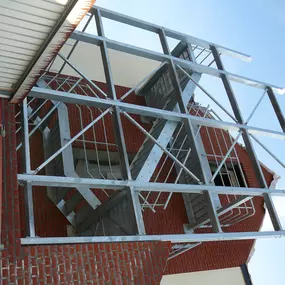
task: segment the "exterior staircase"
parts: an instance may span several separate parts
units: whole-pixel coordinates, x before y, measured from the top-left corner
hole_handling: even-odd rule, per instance
[[[202,176],[199,170],[197,158],[190,153],[186,158],[187,151],[178,152],[177,150],[183,147],[183,151],[193,148],[187,136],[185,128],[182,123],[172,122],[161,119],[156,119],[153,123],[150,133],[157,141],[166,148],[171,146],[173,149],[172,154],[181,162],[185,162],[186,167],[199,178]],[[179,108],[177,104],[176,94],[171,83],[170,73],[166,64],[158,71],[149,80],[136,94],[140,96],[144,96],[147,106],[157,108],[179,112]],[[146,138],[143,144],[132,162],[131,167],[133,178],[140,180],[149,181],[153,174],[158,163],[162,156],[163,151],[148,138]],[[194,225],[196,220],[203,218],[208,219],[208,198],[201,194],[182,194],[189,223],[186,229],[191,229],[191,225]],[[182,97],[185,105],[187,105],[194,92],[195,86],[180,70],[177,70],[178,77],[183,91]],[[182,171],[178,182],[182,184],[196,184],[197,182],[186,172]],[[188,47],[181,42],[174,51],[178,58]],[[199,81],[200,75],[195,73],[191,76],[197,81]],[[197,127],[193,126],[196,131]],[[198,135],[197,139],[201,139]],[[180,172],[178,167],[177,172]]]
[[[47,195],[75,229],[75,234],[79,236],[94,235],[119,235],[136,234],[137,232],[134,214],[130,195],[128,191],[119,191],[115,192],[102,204],[91,189],[84,187],[69,188],[53,187],[48,187],[47,191]],[[49,158],[53,153],[66,144],[71,139],[67,105],[63,103],[52,102],[49,107],[37,111],[44,102],[42,99],[36,99],[36,102],[28,106],[28,115],[36,126],[39,125],[38,129],[40,130],[42,134],[45,159]],[[70,145],[62,151],[62,153],[52,160],[45,168],[46,175],[56,176],[79,177],[75,170],[72,146]],[[47,84],[41,80],[37,86],[44,88]],[[50,117],[44,119],[48,113]]]
[[[75,234],[79,236],[109,235],[133,235],[138,233],[130,191],[126,190],[116,191],[106,200],[102,204],[92,190],[86,187],[66,188],[53,187],[47,189],[48,196],[55,205],[75,228]],[[39,129],[42,133],[45,158],[49,157],[57,150],[65,145],[71,139],[67,105],[63,103],[52,102],[43,116],[36,110],[45,102],[39,98],[36,103],[29,107],[30,114],[36,111],[32,118],[35,124],[40,124]],[[140,90],[137,95],[144,96],[147,106],[179,112],[175,90],[172,85],[168,66],[164,65],[156,72]],[[164,152],[152,141],[147,137],[130,165],[132,178],[138,180],[146,182],[150,180]],[[173,144],[173,149],[179,149],[183,142],[183,150],[192,148],[182,124],[161,119],[155,119],[149,133],[166,148]],[[72,146],[68,146],[45,169],[47,175],[58,176],[79,177],[75,170]],[[184,202],[190,225],[195,223],[196,219],[203,217],[208,218],[207,201],[203,194],[183,194]],[[181,71],[177,71],[183,92],[183,100],[186,105],[193,95],[195,86]],[[191,155],[186,159],[186,151],[178,153],[172,152],[192,172],[199,177],[200,173],[197,170],[195,157]],[[197,182],[191,176],[184,171],[179,179],[179,183],[192,184]],[[178,57],[188,48],[181,43],[174,51]],[[200,75],[195,73],[191,75],[199,82]],[[39,81],[38,86],[44,88],[45,82]],[[45,119],[46,114],[50,114],[49,118]],[[52,116],[57,116],[56,120]],[[177,134],[182,127],[182,131]]]

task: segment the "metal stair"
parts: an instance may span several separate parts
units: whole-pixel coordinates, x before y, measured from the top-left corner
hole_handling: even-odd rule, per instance
[[[57,150],[63,146],[65,141],[70,140],[70,135],[69,126],[65,126],[66,122],[68,122],[68,114],[67,107],[62,103],[56,107],[57,112],[52,112],[49,117],[49,119],[42,122],[43,119],[36,110],[43,102],[41,99],[32,106],[28,106],[28,114],[32,121],[34,122],[35,126],[40,125],[39,129],[42,134],[44,150],[44,155],[46,159],[50,156]],[[79,187],[74,189],[55,187],[48,187],[47,192],[48,196],[73,226],[76,226],[76,219],[75,208],[80,201],[84,199],[90,208],[95,209],[100,204],[99,200],[92,191],[92,190],[86,187]],[[64,151],[48,164],[45,169],[47,175],[60,176],[78,177],[74,169],[73,156],[71,147],[67,147]],[[48,122],[52,119],[53,113],[57,113],[58,118],[50,129],[48,126]],[[53,104],[42,113],[46,114],[49,112],[57,102],[52,102]]]
[[[203,194],[186,194],[182,194],[187,214],[190,225],[195,223],[195,221],[204,217],[207,218],[208,216],[208,202],[206,198]],[[187,150],[192,147],[188,139],[185,131],[183,127],[181,132],[180,132],[173,145],[173,149],[178,149],[183,145],[183,149]],[[190,170],[197,176],[199,176],[198,167],[198,162],[193,156],[192,158],[191,153],[186,161],[185,166]],[[183,171],[179,179],[179,183],[184,184],[197,184],[193,177],[184,171]],[[173,153],[180,161],[184,161],[187,154],[187,152],[183,151],[176,153],[172,150]]]
[[[144,96],[147,106],[172,111],[177,107],[178,109],[176,95],[173,86],[169,83],[171,80],[168,70],[168,66],[165,65],[156,73],[140,91],[138,95]],[[141,179],[147,181],[150,179],[161,157],[161,151],[158,151],[157,147],[153,141],[147,137],[146,137],[130,166],[133,179]],[[158,118],[154,122],[149,134],[165,146],[167,146],[177,126],[177,123]],[[182,88],[186,87],[189,80],[183,74],[179,73]],[[146,171],[148,174],[146,177]]]
[[[170,73],[166,64],[150,78],[148,82],[139,90],[137,95],[144,96],[147,106],[169,110],[174,110],[179,111],[179,107],[174,103],[177,102],[176,96],[171,83]],[[162,119],[157,119],[153,124],[150,134],[156,139],[165,147],[170,146],[177,150],[183,146],[183,150],[188,150],[192,148],[190,141],[187,138],[186,130],[179,123],[166,121]],[[139,150],[131,165],[132,174],[134,179],[140,180],[149,181],[163,153],[149,138],[146,138],[143,144]],[[196,220],[208,217],[208,198],[201,194],[183,194],[183,198],[189,222],[189,227],[191,230],[191,224],[194,225]],[[181,162],[185,160],[185,166],[198,177],[201,177],[199,170],[197,158],[191,154],[186,159],[187,151],[172,151],[173,155]],[[193,83],[179,70],[177,70],[178,77],[183,91],[182,97],[185,105],[187,105],[194,91],[195,87]],[[197,182],[188,174],[183,170],[178,183],[189,184],[196,184]],[[188,47],[180,43],[180,47],[175,51],[182,54]],[[195,73],[191,76],[198,82],[201,76]],[[200,135],[195,138],[201,140]],[[202,155],[206,154],[202,148]],[[179,53],[175,55],[179,58]],[[197,126],[192,127],[197,130]],[[176,169],[178,174],[179,169]]]
[[[76,219],[76,235],[118,235],[137,234],[137,230],[134,213],[129,191],[120,191],[115,193],[95,209],[86,206],[82,208]],[[145,97],[146,103],[149,106],[166,110],[173,110],[178,109],[176,95],[172,85],[167,64],[160,69],[140,91],[141,95]],[[132,162],[130,167],[133,179],[149,181],[163,153],[158,149],[156,144],[148,138],[146,138]],[[176,129],[180,127],[180,124],[162,119],[156,119],[150,131],[151,136],[163,143],[165,147],[170,144],[171,139],[174,134]],[[181,86],[185,91],[184,99],[186,103],[190,100],[195,87],[184,74],[178,71],[178,75],[181,82]],[[186,166],[191,170],[195,165],[191,159],[188,159]],[[186,136],[186,132],[182,132],[177,142],[177,144]],[[188,179],[186,183],[193,183],[185,174],[181,179]],[[190,212],[191,208],[191,201],[189,202],[184,199]],[[196,80],[199,80],[200,74],[193,74]],[[182,155],[177,158],[183,161]],[[186,147],[191,147],[189,143]]]
[[[102,204],[90,188],[84,187],[71,188],[47,187],[47,195],[75,229],[76,235],[116,235],[137,234],[136,223],[129,191],[121,191],[115,192]],[[63,103],[58,104],[52,101],[50,106],[44,110],[36,111],[45,102],[39,98],[33,105],[28,107],[29,116],[32,115],[31,119],[35,125],[40,124],[39,130],[42,132],[45,160],[49,157],[71,139],[67,105]],[[47,175],[56,176],[79,177],[75,170],[72,146],[68,146],[63,152],[50,162],[45,169]],[[52,126],[48,127],[50,121],[56,113],[57,118]],[[48,112],[50,112],[50,116],[48,121],[43,123],[42,120]],[[44,88],[46,82],[38,82],[38,86]],[[55,105],[54,112],[50,111]]]
[[[87,236],[109,236],[132,235],[137,234],[137,227],[132,204],[130,193],[129,191],[124,190],[122,191],[118,191],[113,194],[96,209],[91,213],[88,209],[83,216],[78,215],[78,222],[76,230],[78,235]]]
[[[119,235],[138,234],[132,200],[128,189],[115,192],[102,204],[90,188],[82,187],[73,189],[52,187],[48,189],[48,196],[74,227],[76,235]],[[175,90],[172,85],[168,66],[164,65],[139,91],[139,95],[144,96],[147,106],[179,112]],[[49,121],[55,113],[59,116],[50,130],[48,126],[49,120],[42,125],[40,129],[43,134],[43,140],[45,156],[47,158],[71,139],[68,115],[68,108],[64,103],[53,102],[46,113],[50,112]],[[163,154],[162,150],[150,139],[146,137],[130,166],[133,179],[145,181],[150,180]],[[78,177],[74,167],[74,163],[72,147],[70,145],[46,167],[46,175],[59,176]],[[180,123],[168,121],[163,119],[156,119],[150,131],[150,135],[160,142],[165,147],[170,146],[172,139],[177,131],[181,127]],[[183,197],[190,225],[194,224],[196,219],[207,216],[207,203],[203,195],[190,195],[183,195]],[[177,72],[183,91],[182,97],[184,104],[188,103],[193,94],[195,86],[179,69]],[[192,146],[187,140],[186,132],[183,128],[174,144],[174,148],[179,148],[183,140],[184,148],[188,149]],[[186,167],[198,176],[195,158],[190,155],[186,162]],[[179,183],[196,183],[190,175],[184,173],[179,179]],[[43,101],[39,100],[31,111],[36,110],[40,107]],[[185,151],[176,156],[182,162],[185,158]],[[36,112],[34,119],[41,123],[40,112]],[[197,82],[200,78],[200,74],[194,73],[193,77]],[[187,47],[180,45],[181,54]],[[44,87],[44,83],[39,82],[39,87]]]

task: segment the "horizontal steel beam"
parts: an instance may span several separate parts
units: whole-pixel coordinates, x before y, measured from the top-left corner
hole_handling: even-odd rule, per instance
[[[161,62],[173,60],[174,63],[179,65],[182,67],[198,73],[202,73],[210,75],[217,77],[221,77],[222,74],[227,75],[230,80],[258,88],[265,89],[269,86],[278,92],[283,94],[284,91],[282,87],[280,87],[270,84],[248,78],[225,71],[199,64],[183,59],[175,57],[174,56],[165,54],[142,48],[124,43],[116,41],[103,37],[79,31],[75,31],[71,34],[70,38],[76,40],[99,46],[104,42],[105,42],[108,48],[142,57]]]
[[[244,240],[264,238],[280,238],[285,236],[285,231],[280,231],[276,232],[272,231],[266,232],[244,232],[218,233],[196,234],[182,234],[160,235],[147,235],[125,236],[105,236],[71,237],[57,237],[35,238],[21,238],[21,245],[48,244],[63,244],[86,243],[95,243],[118,242],[122,242],[157,241],[170,241],[174,243],[199,242],[221,241],[232,240]]]
[[[47,176],[24,174],[18,174],[18,182],[30,182],[34,186],[64,187],[70,187],[72,188],[81,186],[85,186],[91,188],[118,189],[122,189],[125,187],[133,187],[137,191],[143,191],[183,193],[202,193],[206,190],[214,194],[243,195],[256,196],[262,196],[266,193],[276,196],[285,196],[285,190],[278,189],[270,190],[272,189],[237,187],[227,187],[206,185],[186,184],[144,182],[131,180],[109,180],[101,179],[79,178],[69,177]]]
[[[93,13],[97,10],[100,10],[101,16],[109,19],[129,25],[142,29],[159,34],[158,33],[162,28],[165,32],[165,35],[172,38],[191,44],[196,45],[208,49],[214,44],[220,53],[235,57],[248,62],[251,61],[251,57],[248,55],[223,46],[212,43],[186,34],[182,33],[160,26],[138,19],[122,14],[96,6],[93,6],[89,12]]]
[[[114,100],[97,98],[73,94],[66,92],[58,91],[35,87],[33,87],[31,93],[30,91],[29,96],[39,98],[52,100],[59,101],[66,103],[70,103],[83,105],[106,109],[112,106],[117,106],[123,111],[130,113],[139,115],[152,117],[165,119],[167,120],[180,122],[186,119],[190,119],[192,123],[203,126],[219,128],[226,130],[238,131],[241,129],[247,130],[251,134],[255,134],[273,137],[283,140],[285,140],[285,133],[272,130],[264,129],[241,124],[227,122],[201,117],[170,111],[163,110],[144,106],[127,103]]]

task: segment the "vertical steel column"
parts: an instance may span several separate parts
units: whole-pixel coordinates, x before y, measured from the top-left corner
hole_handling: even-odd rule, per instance
[[[202,173],[200,178],[203,184],[207,184],[211,176],[209,176],[209,165],[206,156],[202,157],[201,153],[204,151],[202,141],[197,142],[196,137],[196,133],[190,120],[185,118],[184,125],[186,130],[187,136],[191,145],[193,146],[192,151],[192,155],[196,157],[200,169],[198,170]],[[172,78],[172,82],[174,86],[174,90],[176,91],[177,99],[181,114],[182,113],[187,113],[187,103],[189,102],[184,103],[182,97],[182,91],[179,80],[173,60],[170,60],[170,65],[169,63],[171,78]],[[208,203],[208,213],[214,232],[222,232],[221,226],[216,212],[211,194],[206,191],[203,195]],[[170,52],[165,33],[163,29],[159,30],[159,35],[163,51],[165,54],[170,55]],[[190,56],[194,57],[193,52]]]
[[[116,142],[118,146],[121,165],[122,175],[123,179],[131,180],[131,174],[129,169],[129,165],[127,153],[124,138],[119,108],[115,106],[112,113],[113,124],[115,133]],[[114,83],[113,81],[111,68],[109,58],[107,46],[105,42],[103,41],[100,46],[101,53],[106,81],[106,83],[108,90],[108,97],[113,100],[117,100],[117,98]],[[95,13],[95,18],[97,27],[98,35],[104,37],[105,37],[104,33],[102,20],[100,10],[96,8]]]
[[[30,157],[29,135],[28,115],[27,99],[26,97],[23,101],[22,106],[22,119],[21,123],[22,125],[21,129],[22,129],[23,140],[22,145],[23,145],[23,149],[22,154],[23,152],[23,158],[24,158],[22,162],[23,164],[23,169],[25,173],[29,173],[31,172]]]
[[[222,229],[219,221],[219,217],[215,208],[215,206],[213,198],[210,192],[206,191],[204,193],[205,200],[208,202],[207,205],[209,218],[211,222],[213,231],[217,233],[220,232],[222,232]]]
[[[139,195],[139,191],[136,191],[132,188],[134,187],[129,187],[131,194],[132,204],[133,202],[134,213],[136,220],[138,232],[139,235],[144,235],[146,234],[144,222],[142,212]]]
[[[169,67],[170,73],[172,80],[172,82],[174,86],[174,90],[176,90],[176,93],[178,105],[181,113],[187,113],[187,103],[185,104],[183,103],[182,96],[182,92],[179,81],[176,71],[174,63],[172,59],[170,59],[169,62],[170,62]],[[159,36],[162,47],[164,54],[171,55],[170,51],[166,37],[165,33],[163,29],[160,29],[159,32]]]
[[[260,187],[264,188],[268,187],[262,171],[258,160],[253,146],[248,133],[246,130],[242,130],[242,133],[243,139],[245,143],[246,149],[249,155]],[[244,120],[243,120],[241,112],[230,82],[228,78],[225,74],[221,74],[221,78],[232,108],[235,116],[239,124],[244,124]],[[224,71],[224,67],[219,54],[215,46],[211,46],[211,50],[213,54],[214,59],[218,68],[219,69]]]
[[[23,172],[28,174],[31,173],[30,154],[29,135],[28,114],[27,99],[26,97],[23,101],[22,106],[22,123],[23,143],[22,154]],[[35,237],[34,213],[33,206],[33,197],[32,184],[29,182],[24,182],[23,187],[24,185],[24,197],[25,203],[26,221],[26,225],[27,235],[30,237]]]
[[[268,188],[267,184],[253,146],[248,131],[243,129],[241,130],[243,138],[246,148],[248,154],[250,158],[258,181],[261,188]],[[239,124],[245,124],[237,101],[230,82],[226,74],[221,74],[221,78],[222,80],[227,94],[235,116]],[[264,195],[264,200],[270,216],[273,225],[275,230],[278,231],[282,228],[272,200],[268,195]],[[221,70],[225,70],[219,54],[215,46],[211,46],[211,50],[217,66]],[[274,101],[272,94],[270,94],[271,98]],[[279,108],[278,103],[275,107]],[[281,127],[283,122],[281,120]],[[247,198],[245,195],[244,197],[246,200]]]
[[[189,54],[190,61],[197,63],[196,62],[196,58],[194,52],[192,48],[192,45],[188,43],[187,45]]]
[[[271,87],[267,87],[267,89],[266,90],[272,105],[275,112],[278,120],[283,131],[284,133],[285,131],[285,121],[284,116],[279,104],[273,91]]]
[[[120,158],[122,175],[123,179],[128,180],[132,180],[129,164],[128,156],[125,142],[122,124],[120,114],[119,107],[115,106],[112,113],[113,124],[115,133],[116,142],[118,146],[119,154]],[[112,74],[109,57],[107,46],[105,41],[102,41],[100,47],[103,64],[104,71],[108,90],[108,97],[113,100],[117,100],[114,82],[113,81]],[[137,192],[130,188],[131,194],[137,226],[138,232],[140,234],[145,234],[145,230],[142,213],[140,205],[140,201]],[[99,36],[105,37],[102,20],[100,9],[96,9],[94,12],[97,30]]]
[[[273,226],[275,230],[276,231],[280,231],[282,230],[282,226],[277,213],[274,205],[273,202],[271,195],[266,193],[266,194],[263,195],[269,215],[271,219]]]

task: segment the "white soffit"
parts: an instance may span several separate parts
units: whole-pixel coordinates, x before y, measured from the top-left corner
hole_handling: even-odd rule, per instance
[[[94,3],[96,0],[0,0],[0,97],[10,97],[12,103],[18,103],[25,97],[30,89],[41,73],[51,61],[54,56]]]

